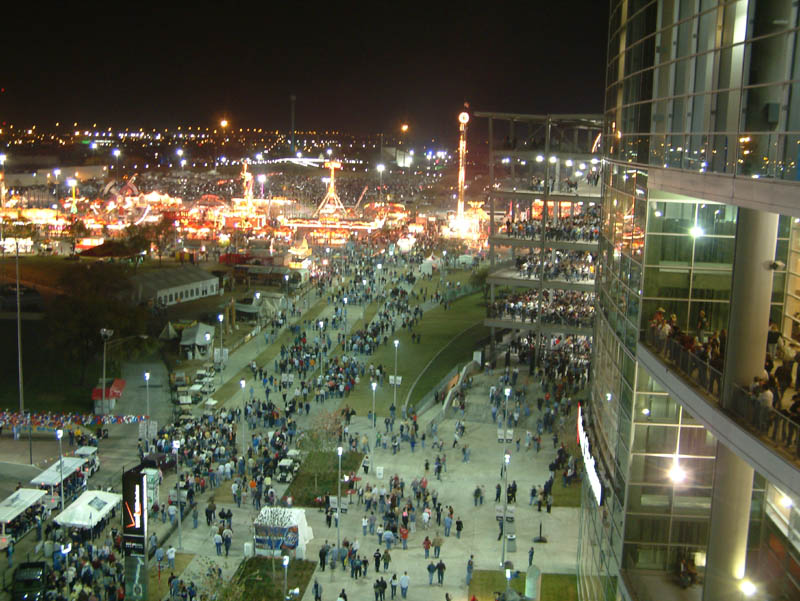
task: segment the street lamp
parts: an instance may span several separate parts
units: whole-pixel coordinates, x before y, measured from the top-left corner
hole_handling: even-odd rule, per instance
[[[286,283],[286,290],[287,302],[287,306],[288,306],[289,286],[289,276],[290,275],[286,274],[284,275],[284,279]]]
[[[75,178],[68,178],[66,181],[67,185],[71,188],[71,192],[73,204],[73,207],[76,199],[76,197],[77,179]]]
[[[208,347],[210,343],[211,336],[209,332],[206,332],[204,336],[206,342],[206,346]],[[206,351],[206,355],[207,357],[208,350],[207,348]]]
[[[145,372],[144,377],[146,384],[146,400],[147,416],[149,421],[150,415],[150,403],[149,390],[150,372]]]
[[[375,436],[376,422],[376,399],[375,395],[376,395],[377,382],[373,381],[371,384],[372,394],[372,421],[373,433]]]
[[[752,597],[756,592],[756,587],[754,583],[748,579],[745,579],[740,582],[739,587],[741,591],[745,597]]]
[[[393,405],[396,409],[397,383],[398,384],[397,376],[398,360],[398,354],[399,340],[395,338],[394,342],[395,354],[394,384],[393,399]]]
[[[381,203],[383,200],[383,194],[382,177],[385,170],[385,166],[383,163],[379,163],[376,168],[379,173],[379,196]]]
[[[282,560],[282,564],[284,569],[283,595],[283,598],[286,599],[287,593],[287,584],[288,568],[290,559],[288,555],[284,555]]]
[[[113,336],[114,332],[112,329],[105,328],[101,328],[100,333],[101,337],[103,340],[103,363],[102,372],[101,395],[101,411],[107,414],[105,390],[106,392],[106,367],[107,345],[108,340]]]
[[[340,527],[341,513],[340,509],[341,505],[341,479],[342,481],[341,468],[343,448],[340,445],[337,449],[338,459],[337,497],[337,508],[336,512],[337,534],[337,553],[339,553],[341,544],[340,537]]]
[[[62,429],[56,429],[56,437],[58,441],[59,449],[59,457],[60,479],[61,482],[60,487],[60,508],[63,513],[64,509],[64,486],[63,463],[62,443],[63,431]]]
[[[343,301],[345,306],[344,309],[344,315],[345,325],[344,329],[345,337],[345,351],[346,349],[347,343],[346,339],[347,329],[347,308],[348,298],[344,296]]]
[[[267,179],[266,174],[262,173],[257,176],[257,181],[259,182],[260,186],[260,194],[262,200],[264,197],[264,185]]]
[[[220,326],[220,365],[222,365],[223,359],[223,351],[224,347],[223,340],[223,328],[224,314],[218,314],[218,319]],[[220,379],[221,377],[221,369],[220,371]]]
[[[503,534],[502,547],[501,566],[505,566],[506,543],[507,537],[505,530],[506,528],[506,522],[508,502],[508,487],[507,483],[508,479],[508,470],[510,459],[510,455],[507,451],[504,456],[504,483],[505,501],[503,511]]]
[[[119,148],[116,148],[112,150],[112,155],[115,157],[117,170],[119,166],[119,159],[121,152]]]
[[[242,443],[242,454],[244,457],[246,448],[245,447],[244,424],[246,423],[245,408],[246,402],[245,389],[246,383],[245,379],[240,379],[240,385],[242,392],[242,416],[243,420],[242,427],[242,437],[241,435]]]

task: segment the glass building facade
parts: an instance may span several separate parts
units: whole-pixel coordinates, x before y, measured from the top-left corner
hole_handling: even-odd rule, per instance
[[[619,599],[722,599],[721,572],[736,573],[733,584],[747,578],[776,598],[800,599],[800,550],[795,491],[789,491],[767,464],[773,459],[788,462],[786,481],[798,480],[797,455],[755,436],[747,423],[721,440],[708,413],[689,410],[702,402],[724,410],[733,384],[720,377],[716,402],[704,390],[671,383],[692,374],[678,374],[677,365],[645,349],[644,334],[653,315],[662,314],[700,343],[719,332],[732,332],[729,355],[750,355],[750,364],[763,365],[765,347],[742,350],[744,337],[732,321],[741,320],[743,298],[734,285],[734,278],[769,270],[769,288],[754,291],[753,307],[762,307],[788,341],[800,339],[800,194],[797,164],[800,147],[800,52],[798,4],[789,0],[611,0],[605,112],[602,218],[598,255],[592,391],[584,421],[604,491],[601,504],[584,485],[578,558],[579,594],[582,601],[609,601]],[[714,495],[724,488],[723,455],[731,452],[751,467],[740,521],[727,525],[742,548],[742,566],[731,566],[712,542],[726,512]],[[746,250],[736,243],[754,220],[754,211],[772,215],[778,224],[769,234],[770,260],[745,266]],[[690,561],[698,571],[698,582],[684,592],[676,583],[682,559]],[[796,209],[775,199],[797,197]],[[725,373],[732,373],[732,368],[725,357]],[[760,332],[766,341],[767,320]]]

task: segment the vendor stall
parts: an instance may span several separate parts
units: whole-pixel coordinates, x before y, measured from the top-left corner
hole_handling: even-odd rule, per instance
[[[38,489],[20,488],[0,503],[0,550],[6,549],[11,541],[15,544],[39,523],[45,521],[48,513],[42,504],[42,498],[47,494],[45,490]]]
[[[54,518],[55,522],[64,527],[84,530],[92,538],[104,528],[107,520],[113,518],[116,509],[121,503],[122,495],[103,491],[95,490],[84,492],[68,507],[60,514]]]
[[[87,476],[82,467],[88,462],[85,457],[65,457],[52,465],[30,481],[29,483],[46,491],[48,495],[44,502],[50,509],[57,508],[60,504],[61,486],[63,477],[63,486],[65,493],[64,501],[65,505],[79,495],[87,486]]]
[[[255,554],[264,555],[281,555],[294,550],[296,559],[305,559],[307,543],[313,539],[313,532],[307,521],[304,509],[278,507],[263,507],[254,523],[255,534],[254,539]]]

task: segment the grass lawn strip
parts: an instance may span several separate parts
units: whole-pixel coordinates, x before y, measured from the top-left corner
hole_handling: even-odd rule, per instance
[[[541,589],[541,601],[577,601],[577,576],[568,574],[542,574]],[[504,572],[499,570],[474,570],[472,580],[469,587],[468,598],[472,598],[473,594],[479,601],[492,601],[495,597],[494,593],[504,591],[507,585]],[[520,576],[511,580],[511,588],[520,594],[524,595],[526,571],[522,570]]]
[[[316,507],[315,498],[326,494],[337,495],[338,466],[338,456],[334,453],[327,453],[325,459],[327,463],[327,469],[321,470],[317,473],[317,485],[316,487],[314,474],[308,467],[309,463],[305,461],[302,462],[300,469],[286,491],[286,495],[293,497],[293,505],[305,507]],[[342,457],[342,475],[352,472],[358,473],[363,457],[362,453],[346,452]],[[346,495],[344,485],[342,490],[343,500]]]
[[[275,558],[275,572],[273,577],[272,558],[262,557],[254,557],[244,560],[233,578],[243,583],[248,598],[254,601],[283,599],[283,569],[280,558]],[[295,599],[302,599],[317,566],[317,562],[295,559],[291,559],[287,572],[287,591],[299,587],[299,594]]]
[[[195,554],[181,553],[176,553],[174,569],[169,568],[166,558],[162,563],[162,567],[160,575],[156,561],[149,571],[148,594],[148,598],[153,601],[159,601],[169,596],[169,585],[168,581],[171,573],[180,576],[192,560]],[[190,583],[186,582],[187,586]]]
[[[483,320],[485,311],[481,294],[474,294],[453,302],[446,312],[442,306],[427,310],[415,331],[421,335],[421,343],[412,343],[408,330],[400,328],[396,330],[389,343],[380,347],[376,353],[366,358],[366,364],[383,365],[389,375],[394,373],[394,356],[395,350],[391,340],[396,339],[400,341],[398,352],[398,375],[402,377],[402,383],[397,388],[397,409],[399,414],[407,393],[419,373],[424,370],[431,360],[445,343],[469,327],[477,324]],[[367,415],[372,406],[372,391],[365,377],[349,396],[342,400],[342,404],[348,404],[360,415]],[[388,415],[393,396],[393,387],[388,382],[388,376],[376,392],[376,413],[382,417]],[[439,379],[452,368],[455,362],[451,362],[441,374]],[[437,381],[435,374],[431,374],[434,386]]]

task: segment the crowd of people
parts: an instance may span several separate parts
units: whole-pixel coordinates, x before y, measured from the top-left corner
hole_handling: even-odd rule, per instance
[[[581,212],[570,216],[556,217],[548,217],[545,227],[545,238],[549,240],[577,242],[595,242],[599,240],[600,215],[600,205],[592,205],[584,208]],[[535,239],[541,237],[542,227],[541,218],[525,219],[518,215],[514,221],[507,217],[501,232],[515,238]]]
[[[557,249],[552,249],[543,255],[538,252],[532,252],[515,258],[515,265],[519,277],[524,278],[562,279],[568,282],[578,282],[585,283],[594,281],[595,273],[596,255],[587,251],[568,251]]]
[[[594,293],[564,290],[542,290],[540,299],[540,292],[536,290],[528,290],[511,294],[490,304],[487,313],[488,317],[533,323],[539,317],[542,323],[563,325],[588,328],[592,327],[594,315]]]

